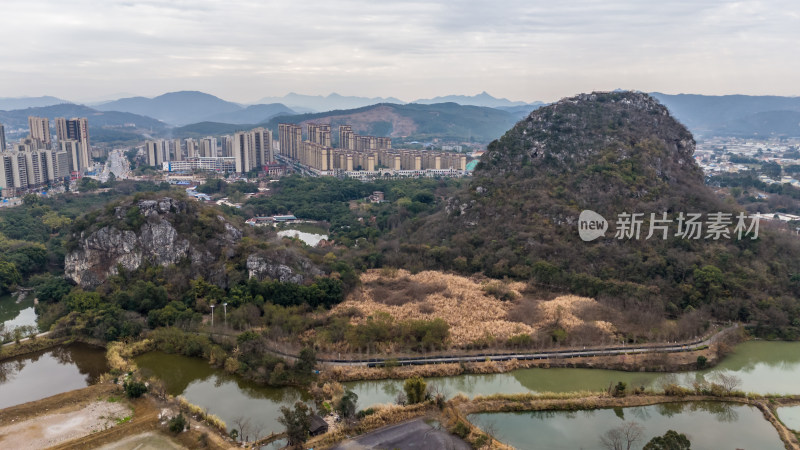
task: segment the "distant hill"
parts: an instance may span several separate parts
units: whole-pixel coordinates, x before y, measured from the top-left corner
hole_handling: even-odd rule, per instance
[[[540,106],[545,103],[539,102],[535,102],[531,104],[520,101],[513,101],[503,98],[496,98],[484,91],[474,96],[458,95],[439,96],[431,99],[419,99],[411,103],[424,104],[431,104],[451,102],[464,105],[482,106],[496,108],[502,107],[531,106]],[[536,109],[531,107],[531,110]]]
[[[48,106],[71,102],[51,96],[41,96],[39,97],[23,97],[11,98],[13,97],[0,98],[0,111],[7,111],[27,108]]]
[[[100,111],[122,111],[152,117],[172,125],[183,125],[205,120],[209,117],[217,115],[238,112],[245,108],[237,104],[226,101],[212,95],[196,91],[183,91],[164,94],[155,98],[135,97],[121,99],[95,106]]]
[[[537,102],[534,104],[528,104],[517,106],[506,106],[494,107],[496,109],[507,112],[513,115],[519,119],[526,117],[533,111],[545,105],[545,104],[541,102]]]
[[[236,124],[244,124],[263,123],[278,115],[292,115],[297,114],[297,112],[280,103],[273,103],[271,104],[266,104],[252,105],[240,110],[232,112],[213,115],[206,118],[206,122],[214,122]]]
[[[212,134],[225,134],[258,126],[265,126],[277,133],[278,123],[291,123],[304,124],[309,122],[330,123],[334,128],[344,124],[352,125],[357,133],[398,138],[416,139],[420,140],[434,138],[487,142],[498,137],[517,120],[511,113],[492,108],[472,106],[464,106],[453,103],[429,105],[409,104],[405,105],[389,104],[381,104],[346,110],[339,110],[321,113],[293,115],[276,117],[265,123],[248,125],[233,125],[209,122],[194,124],[174,129],[173,134],[178,137],[191,137]],[[338,134],[333,132],[333,141],[337,144]]]
[[[67,104],[60,104],[51,106],[31,108],[9,111],[0,111],[0,122],[6,125],[7,129],[20,128],[28,129],[28,116],[48,117],[51,121],[51,127],[54,127],[54,118],[59,117],[87,117],[89,121],[89,130],[92,143],[107,142],[114,142],[124,140],[141,139],[141,133],[160,133],[166,129],[167,125],[153,118],[130,113],[114,111],[99,111],[83,105]]]
[[[438,213],[402,224],[384,243],[380,253],[387,265],[415,270],[450,270],[468,274],[479,272],[494,278],[507,277],[529,281],[532,289],[594,297],[621,314],[624,319],[602,319],[637,325],[632,332],[643,335],[662,325],[664,317],[675,318],[685,325],[700,313],[721,320],[739,320],[758,324],[758,335],[800,336],[800,284],[795,281],[800,273],[800,241],[794,234],[762,221],[757,240],[736,238],[734,217],[729,237],[708,238],[706,223],[699,239],[676,237],[678,213],[702,212],[702,221],[711,220],[710,213],[734,213],[743,209],[734,202],[723,202],[704,182],[703,172],[693,158],[695,143],[691,133],[650,96],[637,92],[581,94],[535,110],[488,147],[468,184],[442,201]],[[583,242],[578,233],[578,221],[582,210],[592,210],[609,220],[607,233],[592,242]],[[617,222],[620,213],[643,213],[640,238],[615,236],[625,229]],[[651,212],[658,218],[663,211],[672,219],[666,238],[656,229],[655,238],[647,239]]]
[[[434,138],[458,140],[472,140],[478,142],[488,142],[500,136],[506,128],[515,122],[515,117],[509,113],[492,108],[459,105],[454,103],[442,103],[431,105],[408,104],[404,105],[390,104],[379,104],[357,109],[274,118],[267,124],[271,128],[277,129],[278,123],[286,122],[303,124],[311,121],[330,124],[334,127],[345,124],[350,124],[357,133],[398,138],[410,138],[422,140]]]
[[[800,137],[800,111],[766,111],[731,120],[723,124],[716,128],[716,132],[720,134],[726,134],[731,136],[748,137],[772,137],[776,136],[795,137]]]
[[[711,96],[688,94],[671,95],[659,93],[650,94],[668,108],[674,117],[681,121],[697,135],[704,136],[747,136],[798,135],[796,127],[787,126],[796,116],[795,112],[800,112],[800,97],[762,96],[731,95],[721,96]]]
[[[256,103],[281,103],[299,112],[319,112],[357,108],[382,103],[404,104],[405,102],[393,97],[384,98],[378,97],[373,98],[353,96],[344,96],[334,93],[327,96],[317,95],[318,96],[290,93],[282,97],[266,97],[261,99]],[[308,111],[301,111],[304,109]]]

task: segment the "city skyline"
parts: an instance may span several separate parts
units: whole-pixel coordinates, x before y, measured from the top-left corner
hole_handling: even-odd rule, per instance
[[[4,4],[5,32],[27,38],[0,48],[4,69],[0,75],[0,97],[52,95],[72,101],[85,102],[140,95],[150,97],[179,90],[198,90],[234,101],[249,102],[264,96],[281,96],[291,91],[312,95],[340,94],[373,97],[396,97],[405,101],[454,94],[472,95],[483,91],[512,100],[551,101],[580,92],[621,88],[668,93],[778,95],[799,95],[795,82],[800,63],[790,52],[800,36],[800,5],[787,1],[676,1],[658,4],[628,1],[579,1],[556,5],[542,2],[424,2],[400,1],[373,3],[359,1],[284,3],[221,2],[103,1],[76,0],[67,9],[52,0],[11,1]],[[29,30],[32,23],[39,25],[32,35]]]

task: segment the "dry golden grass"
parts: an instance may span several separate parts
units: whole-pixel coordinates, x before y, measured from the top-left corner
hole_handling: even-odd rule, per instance
[[[531,303],[532,299],[524,299],[522,293],[526,287],[524,283],[493,280],[479,281],[461,276],[433,271],[427,271],[413,274],[401,269],[394,270],[371,270],[361,275],[362,287],[333,309],[330,314],[350,315],[352,324],[362,323],[370,316],[380,312],[388,313],[396,320],[428,320],[440,318],[446,321],[450,327],[450,346],[457,348],[465,348],[477,342],[491,340],[502,342],[515,335],[526,334],[533,336],[539,329],[556,325],[569,332],[578,327],[588,327],[596,329],[599,335],[613,335],[616,327],[605,321],[586,321],[579,318],[583,313],[598,308],[598,303],[593,299],[574,296],[564,296],[548,301],[534,301],[532,315],[536,319],[530,321],[512,320],[508,318],[521,302]],[[484,291],[488,284],[499,284],[516,299],[512,301],[502,301]]]
[[[597,308],[598,304],[596,300],[590,298],[571,295],[564,295],[556,298],[552,300],[540,302],[537,306],[539,315],[544,323],[553,323],[569,331],[588,323],[607,334],[612,334],[616,331],[614,325],[606,321],[597,320],[588,322],[583,320],[579,317],[583,312]]]
[[[425,297],[412,299],[408,303],[387,305],[375,297],[375,290],[382,294],[388,285],[397,287],[397,283],[382,278],[381,271],[372,270],[363,274],[361,278],[363,286],[361,290],[333,309],[332,314],[342,313],[353,307],[361,313],[361,317],[355,317],[350,320],[354,323],[364,322],[367,317],[381,311],[389,313],[395,320],[413,320],[441,318],[450,325],[451,345],[455,347],[464,347],[485,337],[487,333],[495,338],[504,340],[511,336],[534,331],[530,326],[505,319],[512,303],[500,301],[484,293],[481,285],[468,278],[431,271],[414,274],[399,269],[396,276],[401,280],[405,278],[418,285],[433,286],[429,289],[417,289]],[[518,293],[525,286],[521,283],[509,283],[508,287]]]

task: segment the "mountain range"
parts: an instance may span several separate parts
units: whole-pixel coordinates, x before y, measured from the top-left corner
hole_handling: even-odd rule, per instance
[[[116,142],[136,140],[141,140],[144,134],[159,134],[168,129],[168,125],[150,117],[126,112],[112,111],[100,111],[86,106],[67,103],[63,103],[55,105],[6,111],[0,111],[0,122],[6,126],[6,132],[11,138],[24,136],[13,133],[15,129],[28,130],[28,116],[46,117],[50,119],[52,127],[55,117],[87,117],[89,121],[89,132],[92,142]]]
[[[800,121],[796,120],[800,109],[800,97],[762,96],[731,95],[719,96],[712,96],[688,94],[670,95],[655,92],[650,94],[668,108],[670,112],[691,130],[694,134],[702,137],[713,136],[731,136],[752,137],[785,136],[796,137],[800,136]]]
[[[380,103],[385,103],[404,104],[405,102],[393,97],[373,97],[373,98],[354,96],[344,96],[334,93],[325,96],[319,95],[306,95],[294,93],[290,93],[282,97],[264,97],[256,103],[282,103],[293,109],[299,113],[310,113],[336,110],[353,109]]]
[[[303,124],[311,122],[330,124],[335,129],[338,125],[347,124],[352,125],[355,132],[362,134],[400,138],[425,140],[435,138],[463,141],[488,142],[500,135],[518,120],[517,116],[508,112],[493,108],[445,103],[428,105],[384,103],[352,109],[294,115],[278,116],[268,121],[247,126],[239,124],[227,124],[215,122],[205,122],[189,125],[171,130],[174,137],[198,137],[210,134],[227,134],[250,127],[265,126],[277,134],[278,123],[290,123]],[[333,133],[334,144],[337,144],[338,135]]]
[[[267,120],[277,114],[295,112],[281,104],[267,105],[255,105],[247,107],[231,102],[223,100],[215,96],[197,91],[181,91],[164,94],[153,98],[139,97],[125,98],[97,105],[97,109],[103,111],[123,111],[152,117],[172,125],[184,125],[204,121],[217,121],[233,123],[244,123]]]
[[[428,106],[450,103],[459,105],[492,108],[503,112],[518,120],[524,118],[532,111],[543,106],[543,102],[528,103],[493,97],[485,92],[475,95],[451,95],[417,100],[412,103],[406,103],[394,97],[372,97],[344,96],[336,94],[314,96],[291,93],[281,97],[265,97],[255,104],[245,105],[224,100],[218,97],[198,91],[182,91],[163,94],[154,98],[131,97],[105,102],[94,106],[82,114],[98,117],[102,127],[112,127],[130,123],[144,124],[143,128],[157,130],[171,126],[181,127],[175,132],[196,135],[214,134],[219,131],[244,129],[255,124],[269,124],[275,117],[284,116],[280,121],[305,121],[307,116],[317,119],[326,117],[356,115],[364,116],[363,108],[373,107],[383,111],[390,109],[414,115],[423,110],[409,105]],[[668,108],[674,117],[683,123],[698,137],[723,136],[756,137],[783,136],[800,137],[800,97],[756,96],[735,95],[713,96],[686,94],[673,95],[655,92],[651,95]],[[465,114],[463,127],[457,117],[450,117],[451,124],[440,129],[425,126],[422,116],[416,116],[421,122],[416,123],[414,134],[423,137],[438,137],[436,133],[468,140],[471,136],[484,142],[499,137],[486,132],[507,119],[491,124],[478,124],[471,109],[460,109]],[[52,96],[0,99],[1,119],[9,127],[26,125],[22,116],[35,113],[48,116],[53,115],[45,109],[38,112],[26,109],[56,107],[70,102]],[[387,129],[387,125],[367,125],[380,122],[378,113],[374,121],[364,121],[363,132]],[[395,122],[391,127],[391,133],[406,135]],[[487,112],[492,121],[501,117],[493,112]],[[451,107],[446,114],[461,114]],[[98,111],[107,113],[103,119],[98,116]],[[113,112],[134,114],[134,116],[124,116]],[[505,130],[496,127],[493,132],[500,133]],[[433,118],[435,122],[444,125],[444,121]],[[409,106],[406,111],[396,106]]]
[[[70,103],[72,102],[51,96],[41,96],[39,97],[14,97],[16,98],[8,97],[0,98],[0,111],[5,111],[30,108],[35,107],[42,107],[56,105],[64,103]]]
[[[538,102],[528,103],[520,101],[512,101],[505,98],[496,98],[484,91],[474,96],[458,95],[439,96],[429,99],[419,99],[411,103],[424,104],[428,104],[445,103],[449,102],[456,103],[463,105],[484,106],[484,107],[501,108],[526,107],[531,106],[538,107],[544,105],[544,102]]]

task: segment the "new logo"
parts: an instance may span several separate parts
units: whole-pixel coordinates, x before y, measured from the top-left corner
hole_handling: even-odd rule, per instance
[[[578,223],[579,235],[582,240],[588,242],[603,236],[608,228],[608,221],[596,212],[589,210],[585,210],[580,213]]]

